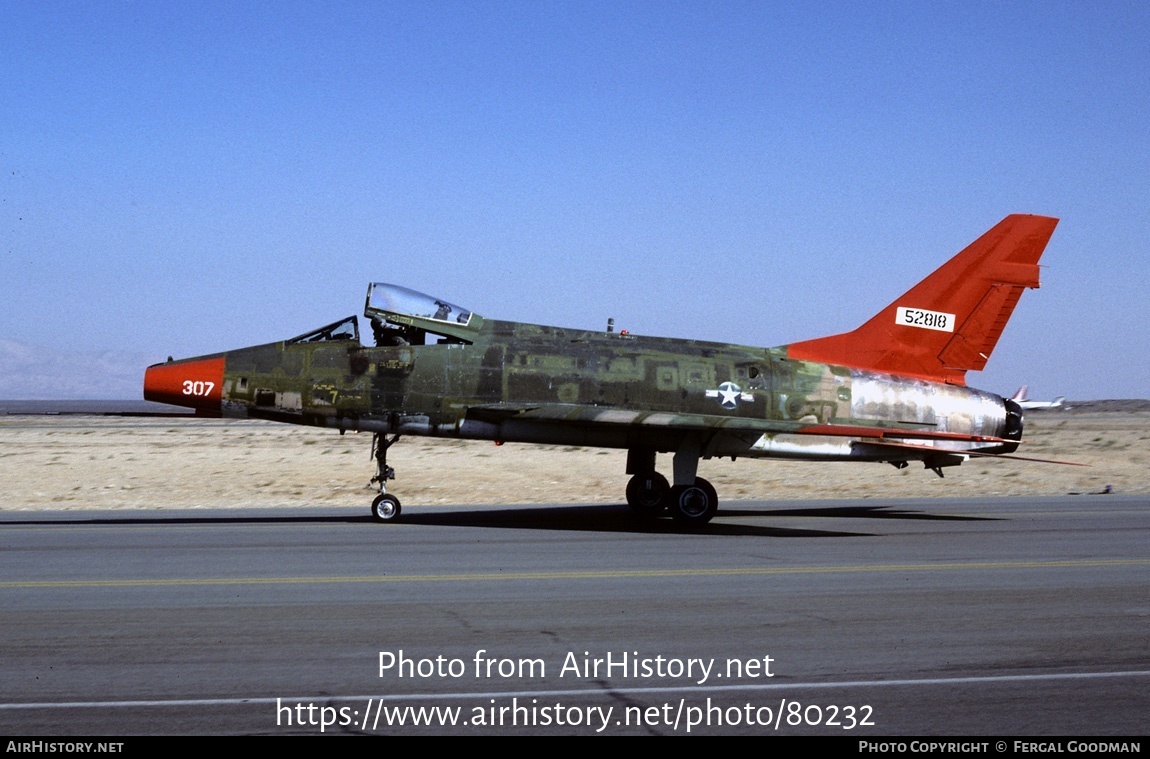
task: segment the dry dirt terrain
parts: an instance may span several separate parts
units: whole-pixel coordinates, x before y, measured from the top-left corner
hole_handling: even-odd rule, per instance
[[[375,470],[370,456],[371,436],[253,421],[77,416],[0,415],[0,508],[7,510],[326,506],[367,509],[373,494],[365,487]],[[1027,413],[1026,443],[1017,453],[1029,457],[1075,461],[1089,467],[974,458],[960,467],[947,469],[943,480],[916,464],[900,471],[887,464],[794,462],[775,460],[701,461],[700,474],[711,480],[725,501],[855,498],[970,497],[1082,493],[1150,493],[1150,402],[1108,402],[1079,405],[1071,409]],[[399,474],[389,487],[407,506],[558,503],[621,503],[626,482],[625,451],[406,438],[390,450],[389,461]],[[670,455],[659,456],[661,471],[670,471]]]

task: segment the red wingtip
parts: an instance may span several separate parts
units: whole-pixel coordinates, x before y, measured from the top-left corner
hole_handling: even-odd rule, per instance
[[[226,359],[222,357],[152,365],[146,370],[144,384],[144,399],[151,401],[213,411],[221,409],[222,389]]]

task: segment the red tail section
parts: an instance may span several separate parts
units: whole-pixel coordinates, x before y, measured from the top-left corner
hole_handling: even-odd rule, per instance
[[[855,331],[787,345],[790,358],[835,364],[963,385],[966,371],[983,369],[1024,289],[1039,287],[1039,260],[1058,222],[1056,218],[1028,215],[1010,215]]]

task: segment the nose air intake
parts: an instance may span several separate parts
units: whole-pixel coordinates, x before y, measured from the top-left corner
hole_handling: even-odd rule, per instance
[[[144,384],[144,398],[150,401],[210,411],[219,411],[221,407],[222,391],[225,363],[225,358],[221,357],[157,364],[146,369]]]

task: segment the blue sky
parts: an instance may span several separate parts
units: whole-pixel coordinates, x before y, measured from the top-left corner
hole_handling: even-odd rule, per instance
[[[1043,288],[1026,293],[986,371],[967,376],[971,385],[1007,395],[1027,383],[1033,397],[1150,397],[1150,256],[1150,3],[399,2],[0,2],[0,338],[59,352],[132,352],[145,363],[282,339],[360,311],[368,281],[394,282],[446,298],[490,317],[598,329],[611,317],[633,332],[770,346],[842,331],[858,325],[1010,212],[1040,213],[1063,219],[1044,257]]]

